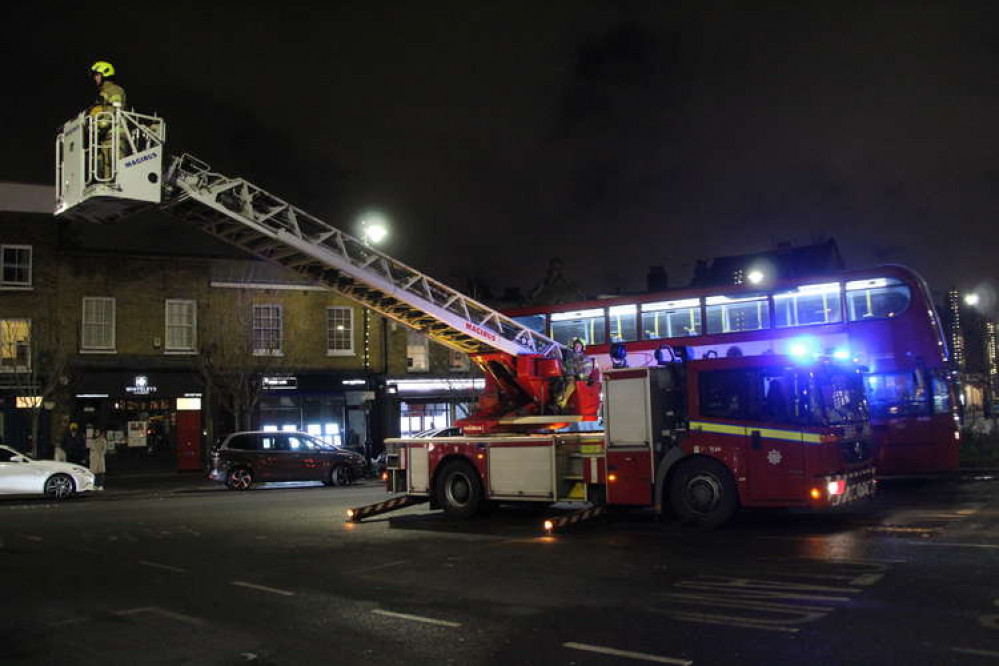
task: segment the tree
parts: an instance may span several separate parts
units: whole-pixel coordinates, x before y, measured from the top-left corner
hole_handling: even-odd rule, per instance
[[[14,390],[21,407],[27,411],[30,424],[30,454],[37,457],[40,453],[39,438],[42,410],[49,405],[60,391],[68,390],[72,380],[70,355],[63,344],[61,328],[53,307],[42,307],[37,311],[43,314],[32,319],[24,318],[0,318],[0,369],[4,383]]]
[[[264,388],[264,377],[273,372],[280,366],[282,357],[288,350],[283,334],[282,313],[273,306],[254,304],[249,291],[240,289],[215,292],[210,296],[200,318],[198,370],[206,387],[232,417],[232,430],[249,430],[251,415],[258,404]],[[253,327],[255,316],[259,326]]]

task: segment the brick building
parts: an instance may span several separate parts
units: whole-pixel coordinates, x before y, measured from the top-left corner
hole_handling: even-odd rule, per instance
[[[35,450],[47,457],[69,421],[105,428],[116,443],[112,466],[200,466],[209,443],[235,428],[302,429],[334,442],[378,452],[383,438],[449,424],[466,411],[478,384],[464,355],[454,353],[317,285],[303,282],[299,276],[250,258],[182,224],[153,215],[103,227],[55,219],[50,213],[52,188],[0,185],[0,395],[2,402],[0,430],[5,440],[25,450]]]

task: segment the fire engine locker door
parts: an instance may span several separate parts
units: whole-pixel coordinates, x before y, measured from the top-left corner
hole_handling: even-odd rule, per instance
[[[652,429],[648,371],[643,369],[620,373],[608,378],[605,388],[606,394],[606,494],[608,504],[633,505],[649,505],[652,499]]]
[[[178,471],[194,471],[201,470],[203,466],[202,459],[201,411],[177,411],[176,417],[177,467]]]
[[[772,428],[749,424],[746,429],[747,435],[747,455],[749,474],[749,489],[752,500],[762,501],[785,500],[806,500],[809,489],[805,479],[804,468],[805,452],[803,447],[808,446],[802,439],[802,432],[788,428]]]

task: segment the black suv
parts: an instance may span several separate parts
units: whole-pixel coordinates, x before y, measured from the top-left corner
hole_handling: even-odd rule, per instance
[[[347,485],[364,476],[365,460],[360,454],[328,444],[320,439],[304,433],[293,432],[250,431],[230,434],[212,453],[212,469],[208,478],[225,483],[231,490],[248,490],[254,482],[318,480],[328,485]]]

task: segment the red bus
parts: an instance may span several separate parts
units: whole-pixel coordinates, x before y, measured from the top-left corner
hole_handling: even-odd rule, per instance
[[[959,438],[945,336],[925,281],[909,268],[893,265],[776,282],[764,288],[750,285],[676,290],[541,307],[509,309],[505,314],[567,345],[578,336],[587,346],[587,353],[602,370],[612,368],[611,349],[625,350],[629,367],[657,365],[657,351],[665,347],[684,347],[690,359],[776,354],[802,358],[823,355],[852,360],[865,368],[865,392],[869,406],[875,457],[879,475],[920,474],[951,470],[957,466]]]

